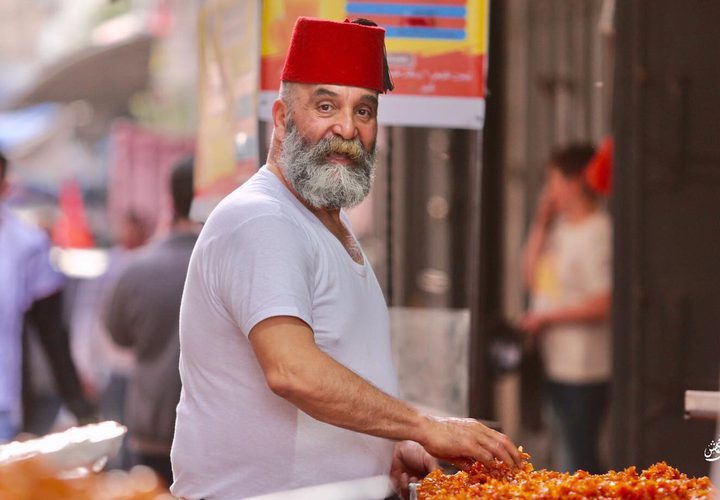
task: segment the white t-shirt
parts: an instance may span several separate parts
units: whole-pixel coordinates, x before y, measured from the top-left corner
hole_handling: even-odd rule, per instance
[[[548,235],[547,243],[538,263],[532,309],[537,312],[555,310],[572,306],[611,290],[611,225],[608,215],[603,211],[599,211],[579,223],[571,223],[562,219],[556,222]],[[541,335],[541,350],[549,380],[567,383],[595,383],[609,380],[611,373],[611,339],[609,321],[598,323],[573,323],[549,326]]]
[[[367,477],[389,473],[393,442],[339,428],[315,420],[269,390],[247,336],[253,327],[266,318],[283,315],[298,317],[312,327],[317,347],[386,393],[397,395],[397,379],[391,356],[388,313],[382,292],[366,256],[364,264],[355,263],[342,245],[310,211],[264,166],[255,176],[223,200],[207,220],[192,255],[182,301],[180,322],[182,395],[178,407],[172,459],[175,482],[171,490],[174,495],[187,498],[232,499],[324,483]]]

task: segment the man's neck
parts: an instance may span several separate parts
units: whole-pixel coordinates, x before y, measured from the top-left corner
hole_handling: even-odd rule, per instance
[[[171,231],[177,233],[195,233],[199,232],[200,225],[192,220],[185,218],[177,218],[172,222],[171,227]]]
[[[584,221],[588,217],[595,213],[598,207],[597,203],[593,200],[585,198],[579,198],[563,212],[567,221],[571,223],[579,223]]]

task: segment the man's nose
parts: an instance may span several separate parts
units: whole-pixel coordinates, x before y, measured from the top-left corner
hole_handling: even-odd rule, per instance
[[[352,140],[357,136],[358,132],[352,111],[347,111],[340,114],[332,128],[332,132],[336,135],[341,137],[346,140]]]

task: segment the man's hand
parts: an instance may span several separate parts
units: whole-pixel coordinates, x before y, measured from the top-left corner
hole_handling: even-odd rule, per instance
[[[408,484],[412,482],[416,482],[430,472],[439,467],[437,460],[428,453],[419,443],[412,441],[401,441],[396,444],[394,449],[393,458],[390,474],[395,490],[404,498],[408,498]]]
[[[507,436],[488,427],[476,420],[468,418],[445,418],[429,416],[428,421],[428,427],[425,433],[425,440],[421,443],[427,452],[436,457],[445,459],[451,462],[462,462],[468,459],[478,460],[486,464],[491,463],[494,457],[512,466],[521,464],[521,459],[517,448]]]

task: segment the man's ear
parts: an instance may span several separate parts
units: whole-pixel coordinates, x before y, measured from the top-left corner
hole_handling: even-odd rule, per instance
[[[288,109],[286,104],[283,100],[278,98],[274,101],[272,109],[272,114],[275,137],[280,141],[284,140],[287,132],[287,117]]]

